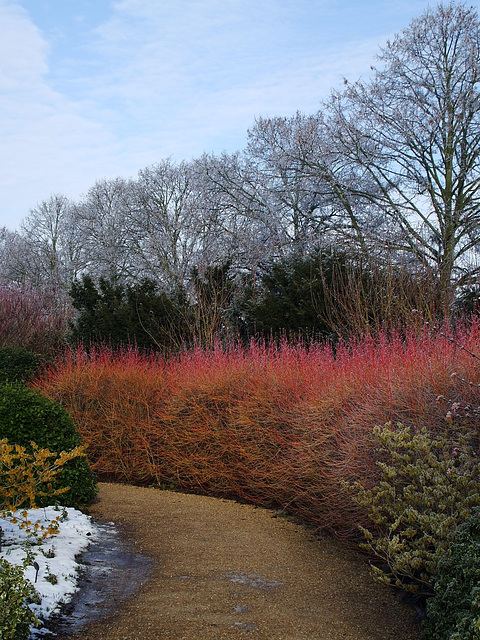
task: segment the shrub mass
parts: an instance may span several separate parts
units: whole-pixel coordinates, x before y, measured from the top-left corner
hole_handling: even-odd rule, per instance
[[[4,559],[0,559],[0,637],[4,640],[28,640],[31,625],[38,625],[37,617],[27,605],[32,602],[39,603],[39,596],[31,583],[24,578],[22,567],[12,565]]]
[[[18,383],[0,385],[0,439],[7,439],[10,444],[20,445],[26,448],[27,453],[32,453],[32,440],[39,448],[47,448],[54,452],[69,452],[82,445],[81,437],[77,432],[71,417],[61,406],[38,392]],[[65,463],[64,467],[52,483],[54,490],[68,486],[69,490],[56,497],[59,503],[74,507],[84,506],[91,503],[96,493],[96,479],[86,459],[77,457]],[[39,499],[37,506],[44,506],[49,497]]]
[[[381,477],[373,428],[378,425],[402,423],[415,433],[424,427],[431,436],[450,424],[446,417],[455,403],[475,407],[479,389],[461,381],[480,382],[480,373],[472,357],[434,331],[425,330],[421,333],[386,335],[335,345],[335,350],[324,344],[252,343],[246,349],[233,345],[227,348],[194,349],[169,358],[144,355],[133,349],[114,352],[104,349],[83,352],[80,348],[65,355],[34,385],[55,402],[60,402],[72,415],[86,445],[92,469],[103,478],[169,486],[172,482],[179,489],[237,498],[288,510],[314,525],[354,539],[359,537],[358,525],[369,527],[368,507],[355,504],[345,482],[373,486]],[[457,339],[472,352],[480,351],[480,333],[477,324],[458,331]],[[465,410],[461,418],[462,427],[477,435],[479,429],[479,413]]]
[[[480,636],[480,509],[477,508],[463,524],[459,527],[452,545],[439,561],[435,578],[435,596],[427,602],[428,619],[423,625],[422,639],[427,640],[477,640]]]
[[[378,442],[376,453],[381,474],[380,481],[370,489],[357,482],[353,487],[355,502],[367,508],[372,527],[361,529],[367,541],[361,544],[381,565],[372,567],[376,580],[425,596],[434,594],[433,579],[438,561],[449,548],[459,524],[468,518],[474,507],[480,506],[480,467],[470,433],[454,433],[449,428],[432,437],[424,427],[413,434],[408,427],[387,425],[383,428],[375,427],[374,432]]]
[[[0,384],[7,382],[27,382],[34,377],[45,363],[46,359],[43,355],[35,353],[23,348],[5,347],[0,348]]]
[[[64,343],[70,311],[67,305],[61,304],[53,291],[41,290],[26,286],[21,287],[0,285],[0,347],[9,347],[15,349],[25,349],[48,355],[54,353]]]

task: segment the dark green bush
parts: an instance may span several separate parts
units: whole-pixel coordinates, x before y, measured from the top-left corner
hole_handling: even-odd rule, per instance
[[[132,284],[119,283],[115,278],[108,280],[101,277],[97,285],[90,276],[84,275],[81,281],[74,281],[69,291],[73,305],[79,312],[75,322],[71,327],[69,339],[72,344],[81,342],[87,347],[93,344],[106,344],[114,348],[123,347],[134,344],[140,349],[152,350],[168,350],[177,348],[191,339],[191,332],[188,303],[184,289],[168,292],[152,281],[148,279]]]
[[[45,362],[45,357],[22,348],[4,347],[0,349],[0,383],[21,381],[26,382],[33,378]]]
[[[253,287],[245,289],[243,297],[239,302],[240,315],[243,319],[243,324],[240,329],[249,336],[259,334],[268,339],[270,335],[277,337],[285,335],[295,337],[301,334],[330,336],[332,332],[331,325],[326,321],[325,304],[325,271],[331,277],[331,262],[327,265],[329,257],[315,253],[308,256],[293,254],[279,261],[272,261],[260,266],[260,281]]]
[[[367,261],[364,255],[332,246],[319,247],[307,253],[296,252],[260,265],[256,273],[257,278],[250,286],[246,286],[236,302],[239,331],[246,336],[260,334],[267,339],[271,336],[320,336],[333,340],[337,337],[360,337],[378,330],[396,330],[406,326],[411,327],[418,318],[432,319],[438,314],[437,283],[425,272],[414,273],[409,265],[393,264],[383,261],[376,261],[372,255]],[[412,316],[412,308],[418,312]]]
[[[47,448],[54,452],[69,451],[82,444],[81,439],[69,414],[58,404],[19,383],[14,384],[8,383],[0,386],[0,438],[7,438],[9,443],[23,445],[29,452],[32,441],[42,448]],[[54,489],[69,486],[70,490],[58,496],[58,503],[77,508],[90,504],[96,493],[96,479],[85,458],[77,458],[66,463],[64,468],[58,476],[54,484]],[[38,506],[44,506],[46,498],[39,500]]]
[[[427,620],[423,622],[422,635],[423,640],[480,640],[480,508],[475,508],[473,513],[463,524],[458,527],[454,540],[450,548],[438,562],[434,584],[435,596],[427,602]]]
[[[29,602],[39,602],[39,597],[32,584],[24,578],[23,569],[10,564],[5,559],[0,559],[0,637],[4,640],[27,640],[31,625],[39,626],[37,618],[28,605]]]

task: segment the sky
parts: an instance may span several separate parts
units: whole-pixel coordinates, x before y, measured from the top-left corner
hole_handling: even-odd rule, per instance
[[[32,208],[56,193],[78,201],[97,180],[136,177],[139,170],[167,158],[178,162],[198,157],[205,153],[231,153],[245,148],[248,130],[258,117],[293,115],[296,111],[313,114],[346,77],[350,82],[367,76],[381,45],[435,3],[411,0],[0,0],[0,227],[16,230]],[[480,0],[467,3],[479,9]]]

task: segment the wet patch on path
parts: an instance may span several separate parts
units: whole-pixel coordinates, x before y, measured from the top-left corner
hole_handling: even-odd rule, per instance
[[[82,555],[83,568],[78,582],[79,588],[73,596],[72,600],[63,607],[62,612],[46,622],[45,629],[56,635],[59,640],[81,630],[84,626],[115,614],[123,602],[137,592],[148,580],[155,563],[151,558],[134,552],[132,546],[125,538],[112,522],[97,522],[97,534],[89,547]]]
[[[262,575],[257,573],[251,574],[247,574],[242,571],[229,571],[223,576],[233,583],[263,590],[267,590],[282,586],[283,582],[280,581],[268,580]]]

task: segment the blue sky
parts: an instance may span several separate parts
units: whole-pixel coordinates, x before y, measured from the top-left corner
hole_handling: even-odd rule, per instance
[[[421,14],[431,3],[419,0],[0,0],[0,225],[13,230],[36,204],[58,192],[76,200],[99,179],[136,176],[138,170],[163,159],[188,160],[207,152],[232,152],[245,146],[247,129],[252,126],[256,117],[315,112],[333,88],[338,88],[344,76],[351,80],[367,75],[381,44]],[[480,0],[467,3],[479,8]]]

